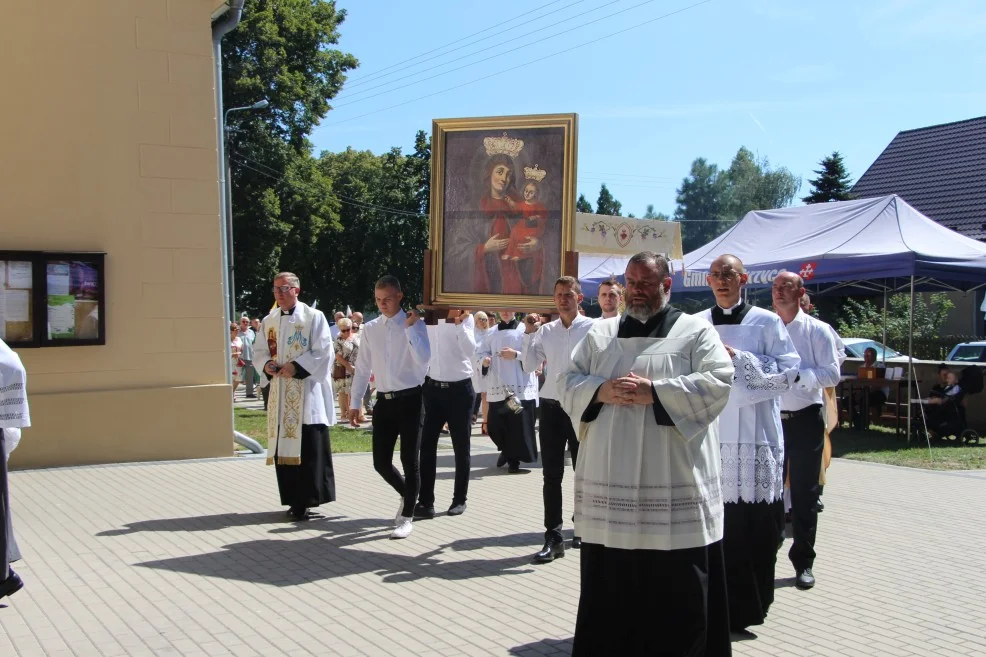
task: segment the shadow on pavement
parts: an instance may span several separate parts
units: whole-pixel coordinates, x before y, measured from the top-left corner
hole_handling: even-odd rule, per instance
[[[775,589],[795,587],[796,577],[788,577],[784,578],[775,579]]]
[[[281,523],[286,521],[285,510],[244,514],[235,513],[140,521],[128,524],[122,528],[103,531],[96,534],[96,536],[116,536],[144,532],[206,531],[211,531],[237,527]]]
[[[471,466],[470,481],[480,480],[488,476],[508,476],[507,467],[496,468],[496,462],[500,453],[495,452],[491,453],[473,454],[471,458]],[[448,453],[439,453],[437,460],[438,468],[447,468],[443,471],[439,471],[436,475],[436,480],[454,480],[454,454]],[[541,471],[540,461],[529,463],[522,463],[521,467],[529,472],[533,470]],[[567,472],[574,476],[574,471],[570,467]]]
[[[532,547],[541,544],[541,533],[530,533],[457,540],[419,555],[383,553],[367,549],[369,543],[389,540],[392,521],[377,519],[307,522],[306,529],[323,532],[320,536],[295,540],[264,539],[227,545],[216,552],[136,563],[142,567],[277,586],[290,586],[364,573],[378,575],[385,583],[401,583],[427,578],[462,580],[533,572],[528,554],[495,559],[488,558],[440,560],[439,555],[483,549],[489,547]],[[413,543],[415,537],[413,533],[407,541]]]
[[[573,644],[573,638],[563,639],[548,639],[513,647],[509,649],[509,655],[523,656],[528,657],[539,657],[547,655],[571,655]]]

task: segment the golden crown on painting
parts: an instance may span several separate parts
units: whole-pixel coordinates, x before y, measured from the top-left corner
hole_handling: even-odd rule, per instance
[[[534,181],[540,183],[546,177],[547,173],[545,170],[539,168],[539,164],[535,164],[533,168],[529,167],[524,167],[524,175],[525,179]]]
[[[523,140],[508,137],[505,131],[501,137],[486,137],[483,141],[487,155],[492,156],[499,154],[505,154],[515,159],[520,153],[523,148],[524,144]]]

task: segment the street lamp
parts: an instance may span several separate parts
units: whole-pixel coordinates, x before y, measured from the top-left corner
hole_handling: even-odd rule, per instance
[[[223,123],[224,145],[223,151],[224,159],[225,184],[226,238],[226,256],[228,270],[229,316],[232,321],[237,321],[235,307],[234,263],[233,240],[232,204],[231,191],[231,170],[229,150],[229,137],[232,130],[228,125],[229,115],[234,112],[266,109],[270,104],[265,98],[248,106],[236,107],[225,110]]]

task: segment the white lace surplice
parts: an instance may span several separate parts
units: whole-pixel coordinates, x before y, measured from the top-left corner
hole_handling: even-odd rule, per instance
[[[779,397],[788,390],[797,375],[800,359],[780,318],[769,312],[755,307],[750,309],[741,324],[715,326],[724,343],[737,353],[733,359],[735,374],[729,402],[720,417],[720,445],[723,497],[724,503],[749,502],[772,502],[783,498],[783,437],[779,412]],[[702,316],[712,318],[707,310]]]
[[[723,527],[717,418],[728,398],[733,370],[729,357],[710,324],[694,317],[681,315],[666,338],[617,338],[619,318],[598,321],[574,350],[569,368],[558,377],[561,403],[570,416],[581,441],[575,479],[575,531],[584,541],[622,549],[672,550],[705,546],[722,538]],[[618,406],[606,404],[592,422],[580,421],[601,383],[631,371],[654,382],[654,390],[675,426],[658,426],[653,405]]]

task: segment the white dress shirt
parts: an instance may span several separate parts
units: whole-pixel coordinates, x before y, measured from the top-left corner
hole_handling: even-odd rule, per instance
[[[781,396],[781,411],[796,411],[811,405],[823,403],[823,388],[836,386],[840,381],[840,361],[836,343],[831,327],[824,322],[804,313],[799,309],[794,319],[786,325],[792,341],[801,359],[798,377],[790,390]]]
[[[525,371],[534,372],[541,363],[547,360],[548,366],[545,382],[540,391],[540,397],[560,401],[557,385],[558,375],[566,370],[571,361],[573,350],[594,324],[596,320],[577,314],[567,329],[559,318],[539,327],[534,333],[525,334],[522,351],[522,364]]]
[[[455,324],[454,320],[442,320],[435,325],[427,327],[431,349],[428,376],[436,381],[455,382],[471,378],[473,374],[473,362],[476,346],[472,314],[459,324]]]
[[[505,329],[499,328],[489,334],[484,342],[477,350],[477,361],[481,362],[484,357],[491,357],[491,363],[487,375],[487,402],[503,401],[512,395],[516,395],[520,400],[538,400],[537,379],[533,371],[525,372],[521,364],[520,357],[510,360],[502,357],[498,354],[505,346],[520,352],[523,345],[524,329],[522,324],[518,323],[517,327]]]
[[[422,385],[424,380],[431,354],[426,325],[420,320],[410,327],[405,326],[406,313],[401,309],[394,317],[388,318],[382,315],[362,325],[360,332],[359,352],[352,384],[351,409],[358,410],[372,372],[378,393],[394,392]]]

